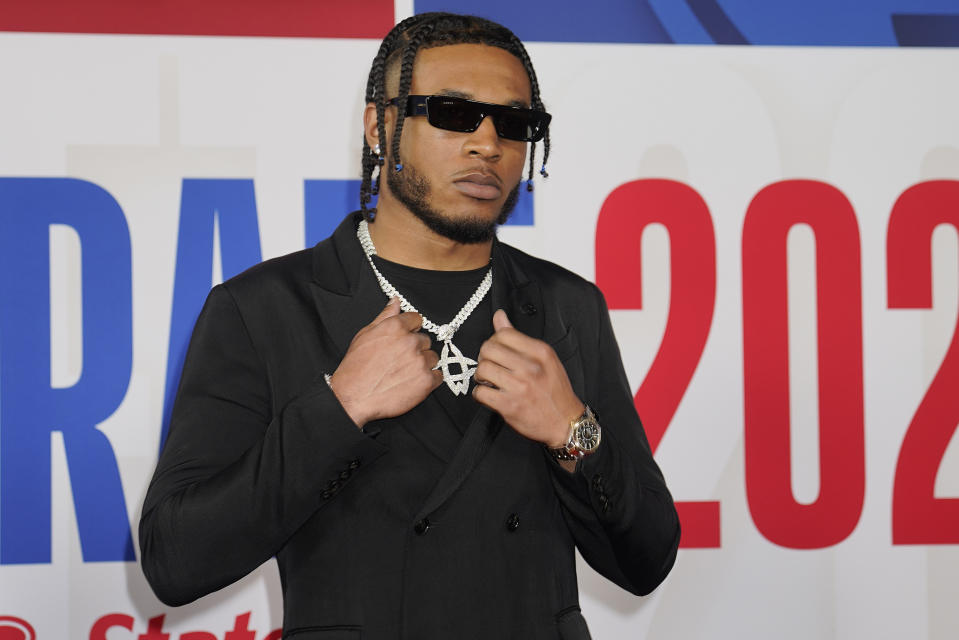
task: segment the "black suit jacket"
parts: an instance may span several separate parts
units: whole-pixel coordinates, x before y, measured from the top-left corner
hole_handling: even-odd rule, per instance
[[[600,449],[568,474],[537,444],[517,434],[497,415],[482,406],[470,425],[455,425],[444,405],[444,384],[408,414],[356,428],[323,380],[323,373],[334,371],[356,332],[371,321],[386,303],[354,235],[359,217],[351,214],[328,239],[313,248],[263,263],[212,290],[194,330],[173,412],[169,435],[145,500],[140,526],[142,567],[158,597],[170,605],[183,604],[228,585],[276,555],[284,591],[284,636],[305,639],[468,638],[580,639],[590,637],[578,605],[573,545],[595,569],[627,590],[644,595],[661,583],[674,561],[680,533],[675,509],[638,419],[602,295],[594,285],[557,266],[494,242],[492,308],[505,308],[517,329],[551,344],[565,366],[576,394],[598,413],[604,432]]]

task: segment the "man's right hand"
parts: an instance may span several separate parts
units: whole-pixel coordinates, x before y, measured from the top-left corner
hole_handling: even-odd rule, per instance
[[[329,381],[333,392],[354,423],[361,428],[369,421],[401,415],[417,405],[442,382],[442,372],[433,369],[439,360],[438,356],[430,347],[431,341],[428,335],[419,332],[422,322],[422,315],[412,312],[401,313],[399,299],[393,298],[371,323],[360,330],[353,338],[346,354]]]

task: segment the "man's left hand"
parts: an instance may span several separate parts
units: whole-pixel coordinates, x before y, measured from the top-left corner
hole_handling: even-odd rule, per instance
[[[474,379],[476,383],[473,390],[475,400],[500,414],[513,429],[527,438],[543,443],[552,448],[564,446],[567,441],[571,422],[580,416],[584,410],[584,405],[573,391],[565,369],[551,346],[542,341],[528,336],[513,327],[504,311],[500,309],[493,314],[494,333],[481,347]]]

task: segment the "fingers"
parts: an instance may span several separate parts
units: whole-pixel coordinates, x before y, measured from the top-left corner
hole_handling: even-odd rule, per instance
[[[439,357],[435,356],[434,361],[430,368],[430,372],[433,377],[433,382],[431,390],[437,388],[443,381],[443,373],[435,367],[438,361]]]
[[[489,339],[481,345],[477,360],[481,363],[490,361],[506,368],[511,369],[519,366],[521,357],[519,353],[499,340],[493,339]]]
[[[422,333],[418,333],[416,336],[418,343],[420,351],[424,351],[431,350],[432,341],[428,334]],[[437,356],[436,356],[438,361],[438,354]]]
[[[506,312],[502,309],[497,309],[493,316],[493,326],[495,331],[499,331],[506,328],[513,328],[513,326],[509,320]]]
[[[394,339],[397,345],[401,344],[404,345],[395,352],[395,357],[401,360],[412,362],[414,358],[420,359],[420,363],[416,366],[426,371],[432,371],[438,362],[439,356],[432,348],[432,342],[429,335],[421,332],[406,333]],[[401,317],[408,314],[401,314]]]
[[[438,356],[433,350],[425,350],[412,355],[408,354],[392,360],[384,369],[387,373],[385,377],[391,381],[390,386],[405,386],[411,383],[417,386],[426,385],[435,388],[437,381],[437,373],[440,382],[442,378],[442,373],[434,369],[438,360]]]
[[[531,394],[510,387],[510,382],[504,380],[510,379],[514,380],[509,372],[501,369],[498,373],[491,373],[487,369],[483,376],[489,376],[500,383],[493,386],[493,381],[485,377],[481,378],[484,382],[473,387],[472,394],[475,401],[495,411],[504,417],[509,422],[512,417],[520,414],[520,407],[526,408],[532,398]],[[480,374],[479,368],[473,378]]]
[[[475,401],[495,411],[499,408],[498,407],[496,402],[498,398],[497,391],[487,386],[477,385],[473,389],[472,394]]]
[[[425,334],[419,334],[423,347],[421,351],[421,355],[425,360],[427,369],[432,378],[430,390],[435,389],[443,380],[443,376],[442,371],[438,369],[439,355],[431,347],[431,339]]]
[[[549,362],[546,350],[551,348],[545,343],[519,335],[522,340],[507,340],[501,333],[497,333],[482,345],[478,359],[479,363],[492,362],[516,374],[534,377],[541,375],[545,364]]]
[[[518,330],[513,326],[504,310],[498,309],[493,316],[493,325],[495,332],[488,342],[499,342],[519,352],[534,354],[538,357],[542,356],[542,346],[549,346],[543,342],[527,335]]]
[[[411,314],[403,313],[396,319],[401,330],[396,331],[396,335],[391,335],[386,338],[395,349],[397,354],[402,353],[412,355],[420,354],[438,360],[439,356],[432,350],[432,341],[429,335],[414,328],[410,329],[411,321],[405,317]]]
[[[390,317],[398,315],[400,312],[400,305],[399,298],[394,296],[390,298],[387,304],[384,308],[373,320],[370,324],[374,326],[378,324],[382,321]]]
[[[474,381],[479,385],[490,387],[495,390],[508,389],[513,387],[514,377],[512,373],[506,368],[500,364],[492,360],[487,359],[479,362],[474,375]]]
[[[420,330],[422,323],[422,317],[419,313],[413,312],[402,312],[400,302],[398,297],[394,296],[389,301],[386,306],[367,326],[362,329],[360,333],[366,332],[382,325],[384,329],[395,330],[395,325],[392,323],[398,323],[399,331],[406,333]]]
[[[411,331],[418,330],[422,325],[422,317],[419,313],[413,312],[402,312],[399,298],[395,296],[389,300],[386,306],[373,320],[369,326],[373,327],[388,319],[395,317],[399,318],[405,331]]]
[[[398,319],[403,330],[407,332],[411,332],[418,331],[421,327],[423,318],[419,313],[413,312],[406,312],[399,314]]]
[[[439,357],[433,350],[429,349],[419,353],[417,360],[410,360],[403,374],[397,375],[398,386],[406,389],[419,388],[423,390],[417,396],[420,401],[443,382],[442,371],[434,369]]]

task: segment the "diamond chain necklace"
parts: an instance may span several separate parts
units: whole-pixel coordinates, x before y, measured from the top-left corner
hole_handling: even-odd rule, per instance
[[[455,396],[468,393],[470,379],[476,371],[476,361],[466,357],[462,353],[452,342],[452,337],[485,297],[491,287],[492,279],[492,267],[488,270],[479,286],[466,303],[448,324],[438,325],[428,319],[413,306],[379,271],[371,257],[377,254],[366,221],[361,219],[357,231],[357,237],[382,290],[390,298],[395,297],[399,298],[402,311],[419,313],[422,317],[422,328],[434,334],[438,340],[444,343],[439,361],[434,369],[441,369],[444,380]],[[449,364],[458,364],[460,369],[460,373],[452,373],[449,368]]]

